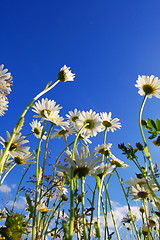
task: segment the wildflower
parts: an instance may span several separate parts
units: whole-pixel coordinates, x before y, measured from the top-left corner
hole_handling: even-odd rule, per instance
[[[92,110],[89,111],[82,111],[79,115],[79,119],[77,119],[76,124],[77,122],[76,128],[77,126],[78,130],[82,128],[84,125],[84,129],[82,131],[85,135],[92,136],[96,136],[98,131],[99,133],[101,130],[101,124],[99,115],[94,111]]]
[[[83,139],[82,140],[86,143],[85,144],[89,143],[90,145],[92,142],[91,140],[90,142],[89,136],[86,135],[82,133],[79,135],[79,140]]]
[[[129,166],[128,164],[124,164],[124,162],[117,158],[112,154],[111,155],[111,161],[110,159],[111,164],[117,166],[115,167],[120,167],[125,168]]]
[[[114,169],[115,169],[115,166],[114,166],[109,163],[104,164],[103,162],[101,163],[99,164],[101,165],[96,166],[91,170],[90,175],[93,176],[99,176],[101,179],[103,175],[105,175],[112,174]]]
[[[65,119],[63,117],[59,116],[60,115],[56,112],[52,111],[52,112],[48,114],[47,112],[46,117],[42,118],[45,120],[49,121],[53,124],[57,126],[59,126],[63,128],[63,127],[67,127],[69,124],[70,123],[66,121],[62,121]]]
[[[113,132],[117,129],[116,128],[120,129],[121,127],[121,123],[120,123],[118,118],[116,118],[112,119],[111,117],[112,113],[111,112],[107,113],[106,112],[102,112],[101,114],[100,112],[101,122],[102,125],[101,126],[103,132],[105,130]]]
[[[34,120],[30,123],[31,129],[32,127],[32,132],[33,132],[36,138],[41,138],[42,136],[42,139],[46,139],[46,136],[42,133],[43,131],[43,126],[41,126],[41,122],[36,120]]]
[[[66,138],[75,131],[72,129],[74,128],[64,127],[60,129],[55,129],[56,132],[53,133],[50,138],[52,139],[55,138],[61,138],[65,137]]]
[[[97,148],[96,146],[95,149],[96,153],[99,153],[105,155],[106,157],[110,156],[111,152],[110,153],[110,149],[112,145],[111,143],[105,143],[101,145],[98,144]]]
[[[149,184],[150,188],[152,188],[153,191],[158,191],[158,189],[154,181],[155,180],[149,180],[149,178],[147,182],[145,178],[135,178],[131,177],[131,182],[130,180],[125,182],[128,186],[129,184],[128,188],[139,186],[141,187],[145,186],[145,188],[149,188],[148,187]]]
[[[59,109],[63,108],[58,105],[55,104],[57,103],[53,100],[49,100],[46,98],[42,98],[42,101],[38,100],[33,107],[32,111],[37,113],[39,115],[35,115],[32,117],[41,117],[42,119],[45,118],[49,117],[50,114],[54,112],[56,114],[60,113],[59,112]]]
[[[135,185],[137,186],[132,186],[129,191],[130,194],[132,198],[132,200],[138,201],[136,200],[147,200],[151,199],[152,196],[149,189],[148,190],[148,186],[147,188],[146,185],[141,186],[139,185]]]
[[[136,87],[139,89],[138,93],[142,96],[146,95],[148,98],[152,98],[152,96],[154,96],[158,98],[160,98],[160,81],[157,76],[156,78],[154,75],[148,76],[143,75],[141,76],[139,75],[137,80],[135,86]]]
[[[6,96],[2,94],[0,96],[0,116],[3,116],[4,115],[4,111],[8,110],[8,101]]]
[[[8,69],[3,69],[4,67],[3,63],[1,66],[0,64],[0,93],[4,94],[8,94],[12,91],[11,90],[10,86],[12,81],[11,82],[12,76],[11,78],[11,73],[8,72],[7,74]]]
[[[1,210],[0,211],[0,221],[1,221],[8,216],[7,215],[7,214],[5,209]]]
[[[36,209],[38,210],[36,211],[39,211],[41,213],[46,213],[50,211],[50,209],[48,209],[48,208],[44,202],[40,204],[39,203]]]
[[[67,115],[66,113],[66,116],[69,120],[70,121],[73,123],[77,123],[76,122],[79,117],[80,111],[79,111],[76,109],[73,110],[75,111],[69,111]]]
[[[26,137],[21,137],[21,133],[18,133],[14,138],[9,149],[9,155],[13,158],[18,155],[24,154],[29,152],[30,147],[24,146],[20,146],[22,145],[29,142],[30,141],[23,139]],[[6,130],[6,135],[7,141],[5,141],[1,136],[0,138],[0,142],[3,146],[4,148],[6,147],[11,136],[9,132],[7,131]]]
[[[14,158],[15,163],[17,163],[19,165],[32,164],[36,162],[34,161],[29,161],[31,160],[35,157],[31,157],[32,155],[32,153],[28,152],[29,153],[25,153],[20,155],[16,155]]]
[[[144,236],[145,236],[149,235],[150,231],[149,226],[147,224],[143,224],[142,228],[142,232]]]
[[[58,74],[58,80],[62,81],[60,82],[74,81],[75,76],[76,75],[72,73],[69,66],[68,68],[65,64],[60,70],[60,72]]]
[[[80,153],[81,154],[79,154],[77,149],[74,149],[74,161],[72,158],[70,150],[65,157],[65,161],[66,161],[69,163],[70,167],[69,167],[62,165],[56,164],[55,167],[56,167],[67,174],[70,176],[71,174],[71,166],[75,177],[77,175],[79,178],[84,177],[91,174],[91,170],[93,170],[100,162],[101,164],[101,157],[95,157],[95,153],[93,151],[92,155],[89,155],[89,152],[87,147],[82,147]]]

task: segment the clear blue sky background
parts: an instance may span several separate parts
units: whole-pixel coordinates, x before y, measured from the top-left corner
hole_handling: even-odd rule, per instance
[[[6,0],[1,2],[1,12],[0,16],[1,26],[1,34],[0,41],[1,45],[0,58],[0,64],[4,63],[6,68],[12,73],[14,81],[11,94],[8,96],[10,101],[9,108],[5,116],[0,119],[1,130],[0,135],[4,137],[6,129],[11,131],[24,108],[33,97],[43,89],[47,82],[56,80],[57,74],[60,68],[65,64],[71,67],[72,71],[76,74],[75,82],[61,83],[49,93],[44,96],[53,99],[63,107],[61,112],[63,116],[70,110],[77,108],[80,110],[87,110],[92,109],[98,112],[107,112],[111,111],[114,117],[118,117],[121,121],[122,125],[122,129],[108,135],[108,140],[113,143],[113,153],[127,163],[126,159],[117,148],[117,144],[122,142],[135,144],[136,142],[141,141],[137,123],[139,108],[143,98],[137,94],[138,90],[134,86],[136,80],[138,75],[154,75],[160,77],[160,1],[138,0],[132,1],[124,0],[120,1],[96,0],[69,1],[61,0],[57,1],[51,0],[41,1],[43,0],[35,1]],[[160,117],[159,100],[154,98],[147,102],[147,107],[143,116],[153,118]],[[122,170],[122,175],[126,180],[133,175],[135,171],[132,167],[127,170]],[[33,112],[30,111],[27,116],[28,122],[32,121]],[[102,142],[102,136],[98,136],[95,145]],[[112,200],[117,200],[116,192]],[[30,128],[26,127],[26,134]],[[159,149],[154,149],[158,153]]]

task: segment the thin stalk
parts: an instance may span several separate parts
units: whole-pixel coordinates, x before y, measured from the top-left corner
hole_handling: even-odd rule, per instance
[[[15,162],[4,175],[2,178],[1,182],[0,180],[0,185],[2,185],[4,181],[7,176],[11,171],[17,164]]]
[[[81,201],[82,207],[82,212],[83,226],[83,235],[85,240],[87,239],[86,236],[86,225],[85,210],[85,196],[84,198],[85,194],[85,191],[84,187],[85,183],[85,177],[83,177],[85,176],[81,177],[81,193],[82,197]]]
[[[135,225],[134,219],[131,208],[129,202],[128,197],[126,193],[124,188],[123,183],[119,175],[117,170],[115,170],[117,176],[123,192],[125,197],[128,208],[128,210],[132,220],[133,226],[135,230],[136,234],[138,240],[142,240],[141,239],[139,235],[139,233],[137,229],[136,224]]]
[[[105,175],[103,175],[101,181],[100,182],[100,186],[98,186],[98,195],[97,210],[97,226],[100,233],[100,207],[101,203],[102,189]],[[100,236],[97,237],[100,239]]]
[[[71,171],[70,186],[70,213],[69,228],[69,240],[72,240],[74,231],[74,178],[73,167],[71,167]]]
[[[152,173],[152,176],[158,188],[160,188],[160,185],[157,180],[155,174],[153,165],[150,153],[148,147],[146,139],[144,133],[142,125],[142,116],[144,107],[147,99],[147,95],[145,95],[140,108],[139,117],[138,119],[139,123],[140,131],[144,145],[144,152],[149,162],[150,169]]]
[[[108,192],[108,185],[105,184],[105,186],[106,194],[110,209],[110,211],[112,218],[113,224],[116,232],[117,238],[119,240],[120,240],[120,237],[116,222],[115,220],[113,211],[112,206]]]

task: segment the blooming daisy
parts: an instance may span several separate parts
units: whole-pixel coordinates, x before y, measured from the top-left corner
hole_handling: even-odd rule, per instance
[[[32,111],[36,112],[39,115],[35,115],[32,117],[41,117],[43,119],[47,117],[52,113],[54,112],[54,114],[58,114],[59,113],[59,109],[63,108],[58,105],[55,104],[57,103],[53,100],[49,100],[46,98],[47,99],[42,98],[42,101],[38,100],[33,107]]]
[[[152,195],[150,191],[146,185],[141,185],[143,186],[137,185],[136,186],[132,186],[129,190],[129,194],[131,195],[132,199],[133,200],[137,201],[138,200],[146,200],[144,199],[148,200],[152,198]]]
[[[36,120],[34,120],[30,123],[31,129],[32,127],[32,132],[33,132],[36,138],[41,138],[42,137],[42,139],[46,139],[46,137],[43,133],[43,136],[42,136],[43,126],[41,126],[41,122]]]
[[[2,94],[0,96],[0,116],[3,116],[4,115],[4,111],[8,110],[8,101],[6,96]]]
[[[56,132],[53,133],[50,138],[52,139],[55,138],[61,138],[65,137],[66,138],[75,131],[74,130],[73,128],[66,127],[64,127],[60,129],[55,129]]]
[[[139,75],[137,80],[135,86],[136,87],[139,89],[138,93],[142,96],[147,95],[148,98],[152,98],[150,97],[154,96],[158,98],[160,98],[160,81],[157,76],[156,78],[154,75],[148,76],[143,75],[141,76]]]
[[[38,210],[36,211],[40,211],[38,212],[45,214],[43,213],[48,213],[48,212],[52,210],[50,209],[48,209],[48,208],[44,202],[40,204],[38,204],[36,209]]]
[[[115,167],[120,167],[125,168],[129,166],[128,164],[124,164],[124,162],[117,158],[112,154],[111,155],[111,161],[110,159],[111,164],[117,166]]]
[[[117,129],[116,128],[120,129],[121,127],[121,123],[120,123],[118,118],[116,118],[112,119],[111,117],[112,113],[111,112],[107,113],[106,112],[102,112],[101,114],[100,112],[101,122],[101,128],[103,132],[105,130],[113,132]]]
[[[8,69],[3,69],[4,67],[3,63],[1,66],[0,64],[0,92],[5,94],[9,94],[11,90],[10,86],[12,82],[11,79],[12,81],[11,73],[8,72],[7,74]]]
[[[115,166],[114,166],[109,163],[104,164],[103,161],[100,165],[96,166],[90,171],[90,175],[93,176],[99,176],[101,179],[103,175],[105,175],[112,174],[114,169],[115,169]]]
[[[151,179],[150,181],[148,178],[148,184],[147,183],[145,178],[135,178],[131,177],[131,182],[130,180],[125,182],[128,186],[129,184],[128,188],[139,186],[141,187],[141,186],[143,187],[144,186],[148,188],[148,186],[149,184],[150,188],[152,188],[153,191],[158,191],[158,189],[154,181],[154,180]]]
[[[101,129],[101,123],[99,115],[94,111],[90,109],[90,111],[86,111],[86,112],[84,111],[80,112],[79,117],[76,122],[77,124],[76,123],[76,128],[81,129],[84,125],[84,129],[82,131],[85,135],[92,136],[96,136],[99,131],[100,133]]]
[[[125,224],[125,223],[129,223],[133,221],[136,221],[137,219],[136,215],[131,216],[130,214],[126,214],[122,219],[121,222]]]
[[[79,117],[80,111],[79,111],[76,109],[73,110],[75,111],[69,111],[67,115],[66,113],[66,116],[69,120],[70,121],[74,123],[76,122],[76,121]]]
[[[105,143],[101,145],[98,144],[97,148],[96,146],[95,149],[96,153],[99,153],[105,155],[106,157],[110,156],[111,152],[110,153],[110,149],[112,145],[111,143]]]
[[[62,121],[65,119],[59,115],[57,111],[53,111],[48,114],[47,111],[45,115],[47,115],[42,119],[49,121],[53,124],[57,126],[59,126],[63,128],[63,127],[67,127],[69,124],[70,123],[66,121]]]
[[[72,73],[69,66],[68,68],[65,64],[60,70],[60,72],[58,74],[58,80],[63,81],[61,82],[74,81],[75,76],[76,75]]]
[[[75,160],[72,159],[71,152],[69,151],[66,153],[69,154],[65,156],[65,161],[67,161],[70,166],[70,167],[64,166],[65,165],[56,164],[55,167],[66,173],[70,176],[71,175],[71,166],[73,169],[74,176],[76,176],[76,174],[79,178],[84,177],[88,175],[90,175],[91,171],[92,170],[98,165],[101,163],[101,157],[95,157],[95,155],[94,151],[92,155],[89,155],[89,152],[87,147],[82,147],[79,155],[77,148],[75,149],[74,150],[74,156]]]
[[[9,155],[13,158],[18,155],[24,154],[29,152],[30,147],[24,146],[20,146],[22,145],[29,142],[30,141],[23,139],[26,137],[21,137],[21,133],[18,133],[14,138],[9,149]],[[6,136],[7,140],[4,140],[1,136],[0,138],[0,142],[3,146],[5,148],[11,136],[9,132],[7,130],[6,132]]]
[[[20,155],[16,155],[14,158],[15,163],[17,163],[19,165],[32,164],[36,162],[34,161],[29,161],[31,160],[35,157],[32,156],[32,153],[28,152],[27,154],[27,152],[25,153]]]

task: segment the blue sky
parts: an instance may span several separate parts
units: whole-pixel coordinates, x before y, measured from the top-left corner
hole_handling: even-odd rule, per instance
[[[38,93],[43,89],[47,82],[56,80],[57,74],[60,68],[65,64],[71,68],[76,75],[74,82],[61,83],[49,93],[44,96],[54,100],[63,107],[61,112],[63,116],[70,110],[77,108],[80,110],[87,110],[92,109],[97,112],[112,112],[113,117],[118,117],[123,125],[122,129],[108,135],[109,141],[113,143],[114,154],[127,163],[126,159],[117,148],[117,144],[122,142],[135,144],[136,142],[141,141],[137,123],[139,109],[142,99],[134,85],[138,75],[154,75],[160,77],[160,1],[156,0],[151,1],[147,0],[123,1],[116,0],[110,1],[106,0],[68,1],[61,0],[57,1],[51,0],[19,1],[6,0],[1,2],[1,35],[0,39],[1,47],[1,63],[12,73],[13,79],[12,93],[8,96],[10,101],[9,110],[0,120],[1,131],[0,135],[4,137],[6,130],[11,131],[13,128],[26,104]],[[160,116],[159,103],[157,99],[153,98],[147,102],[144,117],[149,117],[154,119]],[[127,179],[137,170],[130,168],[131,169],[122,171],[122,176]],[[27,121],[31,123],[33,114],[30,110],[27,116]],[[95,141],[95,145],[102,142],[102,136],[98,136]],[[113,196],[113,201],[117,201],[116,192]],[[30,130],[29,126],[26,126],[26,133]],[[156,147],[155,152],[159,151]],[[10,177],[7,183],[11,181]]]

